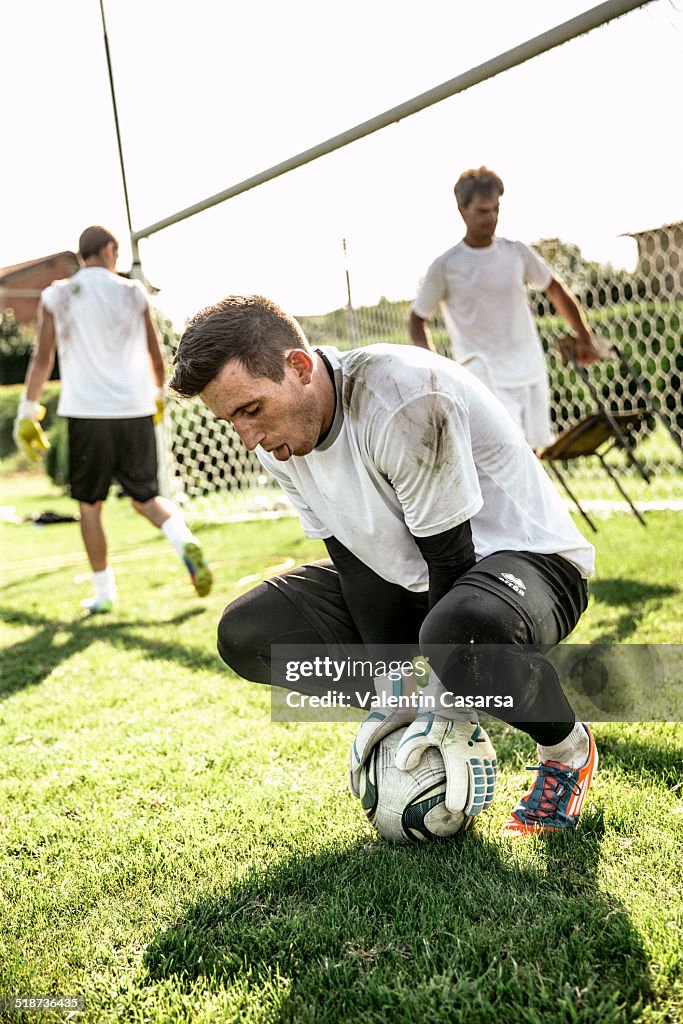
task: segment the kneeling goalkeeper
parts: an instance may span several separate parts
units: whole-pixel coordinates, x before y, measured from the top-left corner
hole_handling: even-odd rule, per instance
[[[405,346],[380,345],[344,352],[325,346],[312,349],[295,320],[261,296],[230,296],[191,319],[178,347],[171,387],[185,398],[198,395],[217,418],[231,422],[244,444],[279,482],[297,510],[306,536],[324,540],[330,558],[299,567],[259,585],[227,606],[218,629],[219,654],[236,673],[255,682],[271,683],[271,645],[409,645],[428,660],[433,671],[422,708],[372,716],[362,724],[351,752],[351,789],[357,796],[359,773],[374,744],[389,731],[408,724],[396,761],[399,768],[413,768],[429,745],[441,750],[447,770],[446,807],[474,816],[492,801],[497,758],[484,728],[450,710],[439,694],[484,694],[512,699],[490,701],[490,713],[528,734],[536,742],[539,760],[531,787],[510,814],[503,831],[509,837],[575,827],[598,760],[591,730],[576,718],[545,653],[571,632],[587,605],[586,581],[593,573],[594,548],[580,534],[524,437],[497,399],[462,367],[433,353]]]

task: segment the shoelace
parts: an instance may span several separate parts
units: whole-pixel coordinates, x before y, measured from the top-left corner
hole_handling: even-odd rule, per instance
[[[551,764],[541,763],[534,766],[526,766],[526,770],[537,771],[543,780],[543,787],[538,807],[526,812],[530,819],[543,820],[546,816],[559,815],[566,817],[565,813],[559,810],[558,804],[560,799],[566,790],[570,790],[571,795],[580,795],[581,787],[576,780],[571,777],[572,769],[560,768]]]

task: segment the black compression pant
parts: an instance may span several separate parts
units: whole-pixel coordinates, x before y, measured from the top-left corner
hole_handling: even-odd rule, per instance
[[[465,575],[428,611],[427,594],[410,592],[384,583],[377,591],[399,598],[394,635],[380,638],[390,651],[392,643],[406,645],[427,658],[446,689],[460,695],[511,695],[514,709],[487,707],[487,714],[509,722],[543,744],[559,743],[572,729],[576,718],[564,695],[555,669],[543,654],[572,631],[586,605],[586,588],[577,571],[560,556],[501,552],[483,559]],[[332,645],[337,651],[380,640],[372,632],[372,623],[356,623],[342,596],[338,574],[329,560],[300,567],[264,583],[227,606],[218,629],[218,647],[222,658],[238,675],[256,682],[273,682],[272,645],[291,645],[310,650]],[[300,680],[294,688],[307,693],[320,693],[320,682]]]

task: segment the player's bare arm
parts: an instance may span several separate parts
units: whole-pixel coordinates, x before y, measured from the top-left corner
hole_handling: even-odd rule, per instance
[[[430,329],[426,321],[418,316],[415,312],[411,311],[408,322],[408,330],[411,341],[415,346],[436,352]]]
[[[26,398],[30,401],[38,401],[42,388],[51,375],[55,359],[56,338],[53,317],[40,303],[38,317],[37,343],[32,357],[26,380]]]
[[[554,277],[545,292],[557,310],[568,323],[575,336],[574,355],[579,365],[588,365],[596,361],[599,357],[591,332],[579,303],[560,279]]]
[[[145,311],[144,315],[148,349],[151,364],[154,383],[159,388],[163,387],[165,379],[165,360],[162,346],[158,331],[152,317],[151,311],[148,306]]]

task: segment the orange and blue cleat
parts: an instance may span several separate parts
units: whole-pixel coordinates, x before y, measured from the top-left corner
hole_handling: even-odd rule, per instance
[[[585,764],[579,768],[572,768],[552,760],[542,762],[536,766],[526,766],[537,773],[533,784],[511,813],[502,830],[502,834],[513,838],[525,835],[567,831],[575,828],[598,762],[598,755],[593,736],[588,726],[582,723],[589,739],[589,751]]]

